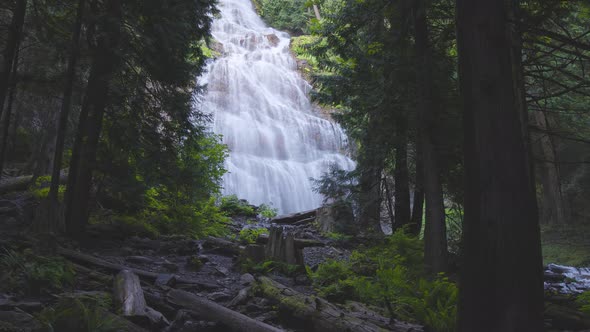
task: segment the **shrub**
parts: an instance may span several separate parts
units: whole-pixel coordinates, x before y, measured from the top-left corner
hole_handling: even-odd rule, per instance
[[[295,34],[301,34],[307,32],[307,24],[311,18],[307,11],[306,2],[305,0],[254,0],[255,5],[260,16],[271,26],[280,30],[287,30]]]
[[[263,204],[258,207],[258,214],[262,216],[263,218],[270,219],[276,217],[278,212],[278,209],[274,208],[272,208],[272,206],[265,204]]]
[[[221,211],[225,212],[229,216],[239,216],[254,217],[256,216],[256,212],[253,207],[249,205],[247,201],[241,200],[235,195],[228,195],[230,196],[225,196],[221,198],[221,202],[220,207]]]
[[[7,286],[14,289],[23,289],[26,293],[35,295],[63,289],[65,287],[73,284],[75,275],[73,268],[70,263],[61,257],[46,257],[33,255],[29,250],[23,253],[19,253],[11,250],[5,250],[4,254],[0,260],[0,264],[8,282]]]
[[[333,301],[343,302],[347,300],[355,300],[374,305],[385,305],[389,311],[391,316],[410,321],[418,321],[432,329],[439,332],[454,331],[456,313],[457,291],[456,285],[441,275],[433,280],[426,279],[423,275],[422,268],[423,257],[422,252],[422,242],[417,238],[406,234],[401,230],[391,236],[383,243],[370,248],[354,251],[348,261],[328,261],[320,265],[315,272],[308,271],[315,287],[321,295]]]
[[[590,291],[587,291],[577,296],[576,301],[576,302],[579,307],[581,311],[587,314],[590,314]]]
[[[300,272],[302,272],[302,267],[298,265],[287,264],[287,263],[269,260],[259,263],[254,263],[251,259],[246,259],[241,262],[240,266],[243,272],[246,272],[258,274],[268,274],[272,272],[277,272],[291,277],[296,275]]]
[[[245,228],[240,231],[238,239],[243,243],[246,244],[252,244],[256,243],[257,238],[261,235],[264,234],[268,235],[269,233],[268,229],[266,228]]]
[[[54,306],[48,307],[38,314],[37,318],[51,331],[69,331],[92,332],[114,332],[123,330],[125,327],[113,316],[104,315],[110,307],[110,298],[98,298],[87,296],[73,298],[67,297],[62,297]]]

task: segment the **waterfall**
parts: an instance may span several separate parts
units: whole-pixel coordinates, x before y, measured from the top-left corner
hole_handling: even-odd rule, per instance
[[[202,102],[202,109],[213,112],[213,132],[223,135],[223,141],[231,151],[226,164],[227,173],[223,179],[223,195],[235,194],[253,204],[271,204],[282,213],[296,212],[315,208],[321,205],[322,197],[313,191],[310,178],[319,178],[328,168],[330,164],[336,164],[339,168],[350,170],[355,166],[353,161],[344,154],[346,150],[346,136],[339,125],[322,117],[309,98],[310,86],[297,71],[297,64],[289,49],[290,38],[288,34],[268,27],[257,15],[250,0],[221,0],[219,4],[220,16],[215,18],[212,30],[213,38],[222,45],[222,56],[209,63],[206,74],[199,79],[201,83],[207,84],[207,91]]]

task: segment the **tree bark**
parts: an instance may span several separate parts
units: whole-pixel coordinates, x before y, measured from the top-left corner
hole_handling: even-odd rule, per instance
[[[230,329],[228,331],[243,332],[282,332],[283,330],[248,317],[242,314],[224,307],[216,303],[184,291],[175,289],[167,293],[167,301],[177,306],[179,306],[193,312],[204,319],[219,322]]]
[[[13,66],[19,46],[24,24],[24,20],[26,12],[27,0],[16,0],[16,7],[13,13],[12,20],[9,28],[8,37],[3,57],[2,71],[0,74],[0,114],[3,113],[5,100],[11,81],[11,74]]]
[[[105,108],[106,108],[109,91],[109,83],[120,61],[116,51],[118,47],[121,31],[122,21],[121,4],[120,0],[111,0],[106,3],[106,17],[102,23],[103,30],[98,39],[96,48],[94,52],[92,66],[86,91],[86,95],[81,111],[76,140],[73,151],[66,195],[66,233],[75,238],[79,238],[83,233],[89,217],[89,203],[92,177]]]
[[[19,49],[23,31],[27,5],[27,0],[18,0],[13,14],[4,55],[4,61],[2,71],[0,78],[0,110],[2,126],[0,145],[0,175],[2,174],[5,161],[7,143],[9,132],[10,122],[12,107],[4,108],[5,101],[8,91],[12,86],[12,93],[14,93],[18,63]]]
[[[541,154],[539,164],[542,172],[541,181],[543,189],[542,195],[541,214],[540,220],[551,224],[562,225],[567,223],[567,211],[561,185],[559,166],[556,162],[556,157],[554,145],[550,135],[548,132],[550,129],[549,122],[546,115],[543,111],[535,111],[533,114],[536,125],[541,132],[536,140],[537,140]]]
[[[384,158],[381,148],[382,143],[378,142],[375,136],[378,135],[378,120],[376,114],[369,114],[369,118],[368,129],[363,140],[363,152],[360,158],[358,167],[361,169],[359,183],[360,188],[359,199],[360,210],[359,217],[362,232],[371,236],[378,236],[382,235],[380,216],[382,199],[381,190],[382,173]]]
[[[397,229],[409,223],[411,218],[410,199],[409,185],[408,156],[408,151],[407,147],[408,141],[408,136],[407,119],[403,116],[399,116],[396,122],[396,135],[395,160],[395,169],[394,173],[395,181],[395,194],[394,211],[395,221],[393,229]]]
[[[460,85],[464,107],[465,211],[463,235],[463,254],[460,284],[458,332],[480,331],[489,332],[543,331],[543,290],[541,249],[534,181],[527,128],[526,110],[519,35],[514,24],[515,2],[490,0],[457,0],[457,20]]]
[[[418,57],[417,82],[418,88],[418,95],[417,106],[420,119],[419,138],[422,150],[424,179],[424,186],[426,209],[425,231],[424,235],[425,247],[425,263],[426,271],[433,274],[446,271],[448,258],[443,193],[436,147],[432,135],[436,125],[435,114],[437,107],[434,102],[434,87],[432,82],[433,60],[428,38],[429,34],[427,24],[425,0],[418,0],[414,12],[416,57]]]
[[[415,183],[413,196],[412,215],[411,225],[410,229],[410,233],[415,235],[419,235],[422,228],[423,221],[424,207],[424,169],[421,145],[419,142],[416,146],[415,166],[416,168]]]
[[[85,0],[79,0],[76,17],[73,29],[70,52],[66,75],[66,82],[64,88],[63,99],[58,122],[54,159],[53,164],[52,177],[48,199],[50,206],[49,217],[48,215],[49,230],[52,231],[58,230],[61,223],[58,213],[60,204],[58,200],[59,182],[59,176],[61,167],[67,127],[67,122],[71,107],[71,101],[74,82],[76,75],[76,70],[79,54],[79,45],[83,15],[85,6]]]

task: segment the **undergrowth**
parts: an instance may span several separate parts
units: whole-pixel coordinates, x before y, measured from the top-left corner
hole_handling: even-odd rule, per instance
[[[457,296],[457,286],[442,275],[432,279],[426,277],[423,272],[423,244],[418,238],[410,236],[400,230],[392,235],[383,243],[370,248],[362,248],[353,252],[349,260],[331,260],[319,265],[318,269],[314,272],[308,269],[308,273],[314,286],[321,296],[335,302],[344,302],[348,300],[360,301],[367,304],[381,306],[387,308],[391,316],[404,320],[420,322],[435,331],[444,332],[454,331],[455,327]]]

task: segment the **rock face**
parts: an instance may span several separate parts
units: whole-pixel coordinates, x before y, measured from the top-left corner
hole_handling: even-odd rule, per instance
[[[325,233],[335,232],[345,234],[355,234],[357,227],[354,220],[354,216],[352,208],[349,204],[341,203],[337,203],[331,205],[325,206],[318,209],[316,219],[320,232]]]

